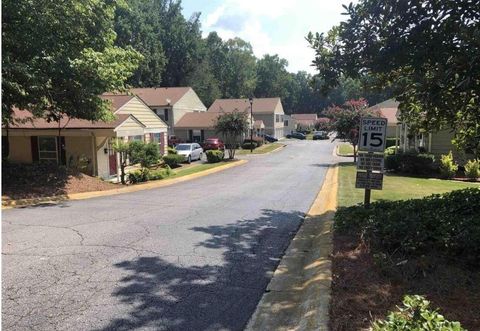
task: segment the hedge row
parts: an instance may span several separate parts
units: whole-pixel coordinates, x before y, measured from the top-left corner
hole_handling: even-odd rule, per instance
[[[335,216],[335,229],[341,233],[348,233],[360,235],[375,253],[398,254],[404,257],[429,255],[446,256],[472,264],[480,267],[480,189],[474,188],[469,188],[439,195],[434,195],[420,199],[415,199],[403,201],[381,201],[372,203],[370,210],[359,206],[339,208]]]

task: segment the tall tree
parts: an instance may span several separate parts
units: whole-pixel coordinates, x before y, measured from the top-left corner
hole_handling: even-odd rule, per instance
[[[130,84],[137,87],[149,87],[160,86],[162,82],[162,77],[165,70],[167,59],[163,47],[162,38],[165,34],[163,19],[163,14],[166,10],[167,4],[166,0],[156,0],[152,1],[136,0],[127,0],[128,7],[124,6],[117,8],[115,18],[115,30],[117,34],[116,44],[121,47],[131,46],[143,55],[143,59],[134,74],[129,80]]]
[[[358,4],[345,7],[349,19],[342,23],[327,35],[319,34],[310,34],[307,38],[316,52],[314,63],[325,83],[324,88],[328,89],[338,84],[341,75],[357,78],[368,74],[371,78],[370,84],[377,87],[392,86],[394,96],[400,103],[402,118],[413,124],[413,128],[422,128],[433,130],[450,127],[455,131],[455,140],[460,146],[476,150],[480,154],[480,44],[480,13],[478,1],[465,0],[451,1],[429,0],[422,1],[408,0],[404,1],[390,0],[381,2],[374,0],[361,0]]]
[[[64,1],[42,0],[4,0],[2,4],[2,39],[3,44],[2,69],[2,119],[7,122],[11,120],[12,111],[14,107],[30,110],[36,116],[51,120],[57,120],[65,115],[75,118],[94,120],[106,119],[110,117],[108,104],[100,99],[99,95],[106,91],[123,90],[125,81],[134,72],[142,56],[130,47],[121,48],[114,46],[115,34],[113,28],[113,20],[117,2],[94,0]]]
[[[257,81],[255,91],[255,97],[285,97],[287,94],[287,82],[291,78],[287,70],[288,63],[287,60],[281,58],[277,55],[270,55],[266,54],[263,58],[257,61],[256,72],[257,70]]]
[[[227,51],[227,63],[228,63],[226,79],[225,80],[227,85],[224,97],[231,98],[239,98],[250,97],[254,92],[256,84],[256,59],[253,53],[251,44],[239,38],[229,39],[226,43]]]

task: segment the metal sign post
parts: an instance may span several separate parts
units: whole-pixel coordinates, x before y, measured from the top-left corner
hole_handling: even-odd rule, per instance
[[[386,142],[387,119],[383,118],[362,118],[360,125],[359,153],[357,163],[356,188],[361,188],[365,189],[364,200],[364,207],[369,209],[371,197],[371,189],[382,190],[383,184],[384,158],[384,153]]]

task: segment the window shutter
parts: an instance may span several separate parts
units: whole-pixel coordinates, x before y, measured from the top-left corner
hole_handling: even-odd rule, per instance
[[[193,139],[193,130],[189,130],[188,133],[189,131],[189,141],[190,143]]]
[[[60,157],[59,161],[58,159],[60,165],[66,165],[66,158],[65,141],[65,137],[63,136],[59,136],[61,137],[57,137],[57,144],[58,154]]]
[[[205,138],[204,137],[204,130],[201,130],[201,142],[204,142]]]
[[[38,137],[36,136],[31,136],[31,146],[32,162],[38,162],[39,160],[38,142]]]

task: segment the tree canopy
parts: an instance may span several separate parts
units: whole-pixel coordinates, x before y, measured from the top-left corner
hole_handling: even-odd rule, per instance
[[[115,34],[113,28],[115,11],[118,7],[117,2],[94,0],[68,1],[32,0],[7,0],[2,2],[2,121],[10,122],[13,107],[30,110],[36,116],[52,120],[57,120],[64,115],[76,118],[96,120],[109,118],[108,104],[98,97],[102,92],[125,89],[124,83],[137,67],[142,56],[130,46],[122,47],[114,46]]]
[[[316,52],[314,63],[322,80],[321,89],[325,91],[339,85],[341,79],[346,76],[356,79],[369,78],[363,83],[374,88],[390,87],[393,95],[399,102],[402,118],[409,122],[413,129],[418,128],[433,130],[450,127],[454,130],[457,143],[463,147],[476,148],[478,154],[480,145],[480,110],[479,106],[480,76],[480,11],[477,1],[466,0],[450,1],[431,0],[419,1],[411,0],[401,1],[389,0],[380,2],[375,0],[361,0],[358,4],[345,7],[348,19],[330,31],[327,35],[310,33],[307,38]]]
[[[225,113],[218,116],[215,126],[215,131],[220,134],[225,138],[225,143],[229,153],[229,158],[232,159],[234,158],[236,149],[240,143],[243,135],[246,134],[249,128],[247,114],[244,112],[233,112],[231,113]]]

